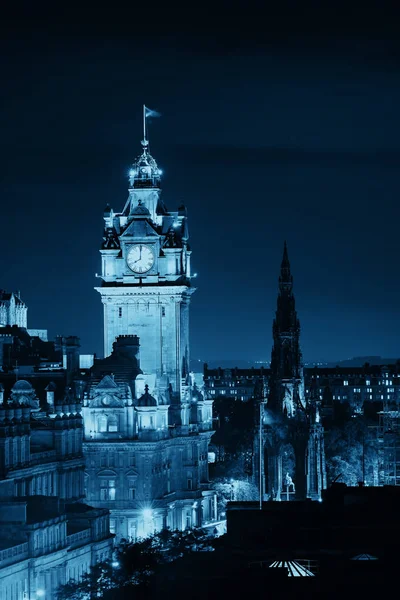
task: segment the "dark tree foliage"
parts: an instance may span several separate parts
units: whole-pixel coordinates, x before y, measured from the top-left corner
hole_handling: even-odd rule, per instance
[[[369,485],[378,485],[379,449],[376,432],[376,423],[367,419],[362,415],[352,417],[343,424],[331,428],[325,435],[325,449],[328,487],[335,480],[343,482],[351,486],[357,485],[357,483],[363,481]]]
[[[349,402],[342,402],[338,400],[334,400],[332,405],[333,407],[333,414],[332,425],[335,427],[344,427],[350,420],[352,415],[352,411]]]
[[[255,404],[254,399],[244,402],[231,397],[219,396],[215,399],[213,407],[214,416],[217,420],[217,427],[212,439],[212,442],[219,450],[217,458],[221,459],[225,462],[224,469],[226,476],[234,476],[226,471],[238,469],[233,465],[239,461],[239,468],[242,474],[250,475],[252,471],[252,462],[255,416]]]
[[[72,581],[62,586],[58,589],[57,600],[93,600],[98,597],[98,592],[101,592],[101,595],[107,590],[114,588],[118,583],[119,574],[113,568],[109,562],[102,562],[92,566],[89,573],[84,574],[79,582]]]
[[[71,582],[59,588],[58,595],[58,600],[92,600],[96,598],[102,598],[106,600],[114,598],[133,597],[129,594],[134,594],[136,598],[144,596],[153,578],[163,566],[196,552],[213,550],[212,541],[207,532],[201,529],[178,531],[171,531],[167,529],[145,539],[134,543],[124,539],[115,549],[115,561],[111,563],[101,563],[92,567],[90,572],[84,575],[80,582]]]

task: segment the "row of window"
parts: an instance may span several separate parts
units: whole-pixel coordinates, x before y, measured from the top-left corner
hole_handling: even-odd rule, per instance
[[[107,467],[124,466],[125,462],[126,454],[122,452],[115,453],[107,451],[108,452],[102,452],[100,456],[100,467]],[[128,466],[132,467],[136,466],[136,458],[134,453],[130,453],[128,457]],[[93,459],[91,462],[91,466],[95,467],[95,462]],[[116,463],[118,458],[118,466]]]
[[[123,309],[122,307],[118,307],[118,317],[121,318],[122,318],[123,314]],[[165,317],[165,308],[163,305],[161,308],[161,313],[162,317]]]
[[[342,400],[346,401],[348,398],[348,396],[346,395],[333,395],[333,400]],[[384,400],[384,394],[376,394],[375,396],[375,400]],[[387,394],[387,400],[393,400],[393,397],[389,394]],[[373,394],[369,394],[369,400],[373,400]]]
[[[117,416],[113,415],[105,416],[107,415],[100,415],[98,418],[98,431],[101,433],[107,433],[118,432],[119,428],[118,420]]]
[[[100,501],[116,501],[116,479],[106,479],[101,482],[100,493]],[[130,487],[128,491],[130,501],[131,500],[135,500],[136,496],[136,490],[134,487]],[[189,472],[187,479],[187,490],[193,490],[193,480]],[[167,484],[167,493],[171,493],[171,485],[168,477]]]

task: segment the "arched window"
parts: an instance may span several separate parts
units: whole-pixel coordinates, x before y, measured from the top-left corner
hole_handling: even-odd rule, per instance
[[[101,432],[107,432],[107,417],[104,415],[100,415],[98,418],[98,431]]]
[[[113,415],[108,417],[108,432],[117,432],[118,430],[118,418],[115,416]]]

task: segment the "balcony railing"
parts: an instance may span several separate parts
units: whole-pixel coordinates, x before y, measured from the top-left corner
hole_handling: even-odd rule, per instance
[[[91,539],[91,529],[89,528],[84,530],[83,530],[67,536],[66,539],[67,546],[77,547],[78,546],[84,545],[90,541]]]
[[[55,461],[57,456],[56,451],[57,450],[52,449],[50,450],[38,452],[35,452],[31,454],[29,464],[36,464]]]
[[[28,542],[23,542],[25,543],[19,544],[14,546],[0,551],[0,568],[2,568],[9,564],[21,561],[28,557]]]

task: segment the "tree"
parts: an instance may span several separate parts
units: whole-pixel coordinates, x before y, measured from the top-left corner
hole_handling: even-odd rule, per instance
[[[91,570],[83,575],[79,581],[71,581],[59,588],[58,591],[57,600],[92,600],[95,598],[102,597],[106,591],[115,587],[119,584],[118,575],[109,562],[101,562],[91,567]]]
[[[354,487],[361,480],[370,485],[378,485],[378,468],[379,460],[377,439],[370,427],[371,423],[362,415],[349,419],[342,427],[334,427],[327,431],[325,437],[325,448],[328,484],[336,479]]]
[[[195,552],[213,550],[210,537],[205,530],[199,529],[180,531],[171,531],[166,529],[145,539],[134,542],[122,540],[115,550],[116,566],[107,562],[98,564],[92,567],[90,572],[82,577],[80,581],[72,581],[60,587],[58,593],[58,600],[92,600],[99,598],[113,598],[115,590],[121,590],[127,587],[135,589],[135,593],[144,593],[150,584],[152,579],[162,566]]]

